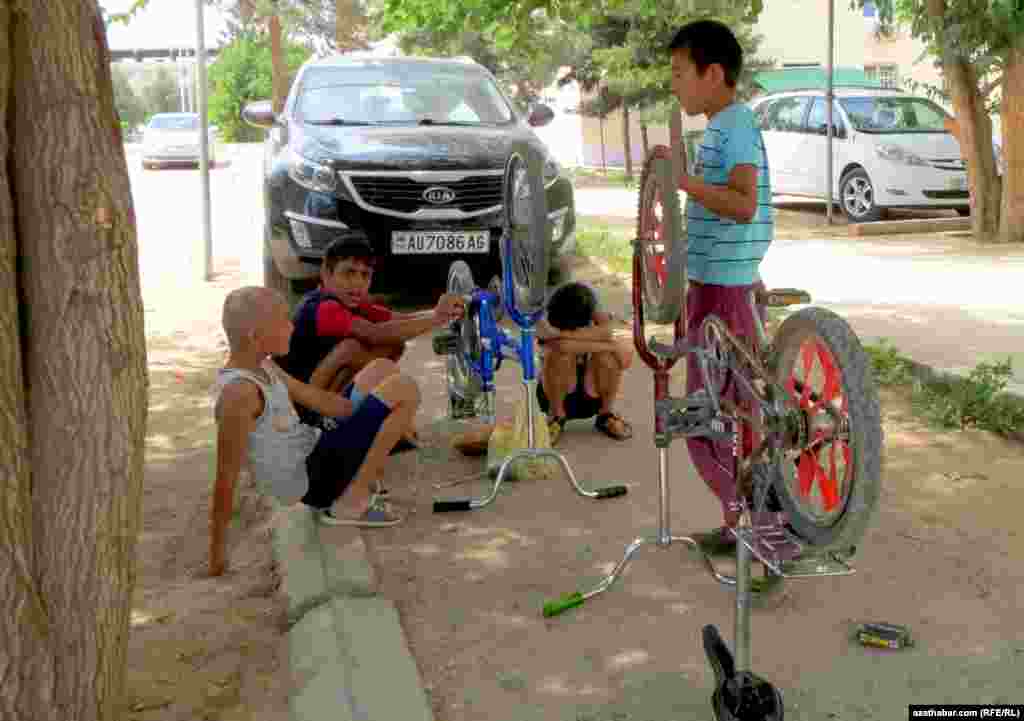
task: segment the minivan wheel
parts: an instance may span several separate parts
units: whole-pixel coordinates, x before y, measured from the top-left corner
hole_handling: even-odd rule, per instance
[[[295,284],[281,273],[277,267],[270,250],[269,239],[266,228],[264,234],[263,261],[263,287],[271,288],[283,294],[290,308],[294,308],[302,293],[295,288]]]
[[[848,219],[854,223],[873,222],[882,219],[882,210],[875,202],[873,185],[867,173],[861,168],[857,168],[846,174],[840,182],[840,199],[843,210]]]

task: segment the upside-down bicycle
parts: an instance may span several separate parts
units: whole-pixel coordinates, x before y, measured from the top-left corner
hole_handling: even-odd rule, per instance
[[[500,243],[503,274],[502,282],[492,281],[487,289],[477,287],[465,261],[455,261],[449,269],[447,292],[462,296],[467,304],[463,320],[453,322],[448,331],[434,335],[433,348],[437,354],[447,356],[447,381],[451,411],[462,417],[479,414],[486,423],[495,423],[495,375],[505,358],[521,364],[527,411],[528,447],[512,454],[501,463],[490,493],[482,498],[468,498],[434,501],[434,512],[461,511],[481,508],[494,501],[514,462],[528,458],[554,458],[577,493],[587,498],[602,499],[626,495],[626,486],[614,485],[589,491],[581,487],[566,459],[552,448],[535,448],[534,424],[535,420],[536,365],[534,327],[543,315],[547,288],[550,228],[542,178],[542,157],[534,147],[526,143],[517,143],[511,150],[506,163],[503,185],[504,230]],[[518,338],[511,338],[499,324],[505,311],[520,329]]]
[[[554,616],[608,590],[643,546],[667,547],[677,542],[697,552],[712,577],[736,590],[734,659],[713,625],[704,627],[704,650],[717,678],[712,702],[718,719],[782,720],[782,695],[767,681],[750,672],[751,556],[760,560],[768,573],[790,579],[853,574],[850,562],[877,506],[881,480],[882,436],[878,396],[868,358],[851,328],[841,317],[823,308],[805,307],[788,316],[770,338],[763,323],[765,307],[809,304],[809,295],[796,289],[759,290],[750,297],[758,338],[754,347],[734,335],[720,317],[708,316],[700,327],[698,344],[687,343],[687,239],[682,222],[670,148],[659,146],[646,159],[641,183],[633,261],[634,343],[642,360],[654,371],[655,441],[659,456],[659,521],[657,535],[635,539],[611,573],[589,591],[572,593],[544,606],[544,616]],[[693,538],[672,535],[669,527],[668,446],[679,437],[731,442],[731,466],[741,508],[739,523],[731,532],[736,541],[736,576],[722,575]],[[688,354],[696,355],[703,388],[681,399],[669,396],[669,370]],[[672,343],[644,338],[646,322],[670,328]],[[747,432],[760,439],[748,454],[743,451]]]

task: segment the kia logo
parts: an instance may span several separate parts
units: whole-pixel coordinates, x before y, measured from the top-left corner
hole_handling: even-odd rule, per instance
[[[438,205],[448,203],[455,199],[455,192],[447,187],[435,186],[427,189],[423,192],[422,197],[427,201],[433,204]]]

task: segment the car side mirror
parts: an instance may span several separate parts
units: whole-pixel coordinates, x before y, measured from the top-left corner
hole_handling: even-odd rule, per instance
[[[244,107],[241,114],[243,121],[253,126],[268,129],[272,128],[276,123],[277,119],[272,107],[272,101],[268,100],[251,102]]]
[[[554,117],[554,112],[548,105],[540,104],[533,108],[527,121],[531,127],[543,127],[552,121]]]

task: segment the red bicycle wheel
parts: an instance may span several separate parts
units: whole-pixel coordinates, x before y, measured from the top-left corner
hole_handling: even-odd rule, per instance
[[[821,308],[805,308],[788,317],[779,328],[774,341],[776,381],[788,391],[788,402],[801,416],[799,440],[778,466],[775,481],[775,491],[794,531],[807,543],[818,548],[849,548],[857,546],[878,503],[881,484],[883,438],[878,397],[869,359],[851,328],[840,316]]]
[[[686,287],[686,259],[687,243],[681,217],[678,193],[672,182],[671,151],[665,146],[656,146],[648,155],[642,173],[638,200],[637,243],[634,252],[640,254],[640,277],[633,277],[634,285],[641,284],[644,320],[658,324],[672,324],[679,318]]]

